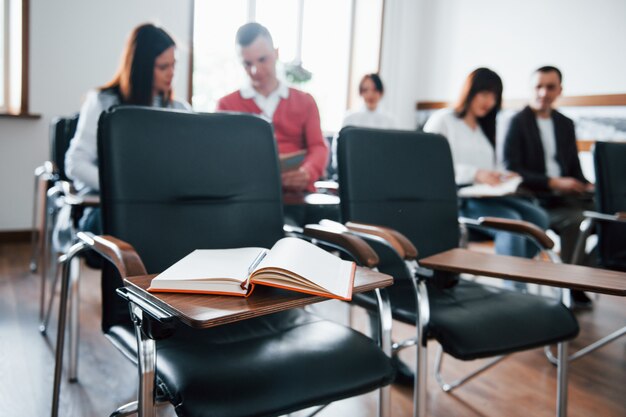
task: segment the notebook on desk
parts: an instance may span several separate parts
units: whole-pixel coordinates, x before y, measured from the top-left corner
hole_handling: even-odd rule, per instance
[[[270,249],[251,247],[244,248],[196,250],[188,255],[154,278],[148,291],[153,292],[173,292],[219,294],[224,295],[250,296],[256,284],[269,286],[326,297],[344,300],[351,300],[356,266],[354,262],[345,261],[302,239],[287,237],[280,240]]]

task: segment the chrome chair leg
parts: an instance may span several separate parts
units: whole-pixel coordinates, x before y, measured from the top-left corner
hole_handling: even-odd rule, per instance
[[[35,170],[34,177],[34,185],[33,208],[32,219],[31,242],[31,252],[30,269],[33,273],[37,271],[40,245],[41,241],[41,230],[39,229],[38,214],[40,218],[42,218],[39,205],[43,203],[44,196],[42,195],[43,183],[42,176],[44,173],[44,167],[40,166]]]
[[[155,400],[156,359],[156,345],[154,340],[145,335],[141,327],[141,322],[143,318],[143,311],[133,303],[129,301],[129,306],[134,323],[138,349],[138,363],[139,379],[138,402],[138,417],[156,417]]]
[[[424,281],[416,282],[416,280],[412,280],[416,296],[416,302],[418,314],[416,329],[417,335],[416,364],[416,370],[415,374],[413,400],[414,407],[413,412],[414,417],[426,417],[427,387],[427,347],[426,330],[430,317],[430,311],[426,285]]]
[[[48,274],[49,252],[49,245],[48,243],[50,235],[50,227],[49,216],[50,216],[47,196],[44,202],[45,211],[42,222],[40,241],[40,252],[38,269],[40,272],[41,282],[40,305],[39,316],[40,322],[43,321],[47,287],[46,283]]]
[[[70,277],[70,305],[69,348],[69,360],[68,377],[70,382],[76,382],[78,379],[77,373],[78,361],[79,323],[79,289],[80,263],[80,258],[76,257],[70,261],[71,276]]]
[[[58,208],[56,199],[62,194],[62,188],[55,186],[44,192],[42,224],[40,236],[40,246],[38,271],[40,271],[41,279],[40,310],[40,322],[44,321],[45,312],[44,312],[46,296],[48,289],[46,284],[49,277],[50,270],[52,266],[56,267],[56,255],[53,251],[52,242],[52,238],[53,230],[57,215]],[[51,296],[53,295],[52,289],[50,290]]]
[[[53,302],[55,297],[55,292],[58,285],[59,278],[60,272],[59,263],[55,262],[52,270],[52,274],[53,280],[51,285],[49,289],[50,290],[50,294],[48,298],[48,301],[43,320],[40,325],[39,329],[42,334],[46,335],[51,314]]]
[[[62,256],[59,262],[63,265],[63,271],[61,283],[61,290],[59,308],[59,322],[58,326],[56,347],[55,354],[55,364],[53,384],[53,393],[51,415],[53,417],[58,417],[59,399],[61,383],[61,376],[63,364],[63,353],[65,334],[66,319],[67,315],[71,269],[71,262],[74,257],[86,249],[87,245],[83,242],[79,242],[72,246],[66,255]]]
[[[556,413],[557,417],[567,417],[568,387],[568,342],[562,342],[558,344],[558,354],[557,377],[557,396]]]
[[[392,344],[391,339],[392,319],[391,308],[388,293],[383,289],[376,289],[375,292],[376,295],[378,308],[379,342],[381,348],[386,355],[391,358],[392,354]],[[388,384],[387,386],[380,388],[379,397],[379,402],[378,417],[391,417],[391,388]]]
[[[444,392],[450,392],[457,387],[472,379],[493,366],[505,358],[506,356],[502,355],[492,359],[484,365],[465,376],[449,383],[445,382],[442,376],[441,371],[443,360],[443,350],[440,345],[436,353],[435,365],[435,377],[438,383]]]
[[[583,356],[604,346],[621,337],[626,335],[626,325],[610,334],[592,343],[570,355],[569,355],[568,359],[570,362],[578,359]],[[548,359],[552,364],[557,365],[558,363],[558,358],[554,356],[549,346],[544,347],[545,354]]]
[[[132,415],[137,413],[138,411],[138,401],[134,401],[121,406],[111,414],[110,413],[110,417],[124,417]]]

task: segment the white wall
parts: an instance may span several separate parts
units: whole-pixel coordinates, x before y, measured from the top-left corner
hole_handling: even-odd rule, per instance
[[[108,82],[117,68],[126,38],[135,25],[146,22],[153,22],[163,26],[176,40],[179,47],[175,87],[178,97],[186,99],[191,21],[191,0],[110,0],[106,1],[90,0],[31,0],[30,39],[30,112],[42,115],[41,119],[35,120],[0,118],[0,218],[0,230],[22,230],[30,228],[32,202],[33,170],[48,157],[48,127],[52,117],[69,115],[79,110],[85,91]]]
[[[626,0],[540,0],[511,1],[493,0],[420,0],[423,4],[423,13],[417,20],[427,35],[427,42],[423,43],[419,58],[420,78],[416,98],[420,100],[455,100],[466,75],[476,67],[487,66],[503,77],[505,98],[518,99],[529,95],[529,75],[536,68],[545,65],[557,65],[564,73],[564,95],[626,93],[626,56],[624,44],[626,37]]]

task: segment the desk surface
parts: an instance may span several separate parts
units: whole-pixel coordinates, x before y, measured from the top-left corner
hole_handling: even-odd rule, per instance
[[[175,316],[187,325],[197,328],[206,328],[229,323],[299,307],[326,300],[327,298],[257,285],[253,293],[247,298],[242,297],[198,294],[162,293],[150,293],[146,291],[154,275],[131,277],[124,280],[129,290],[141,296],[150,300]],[[359,293],[389,286],[393,284],[393,277],[363,268],[357,268],[355,278],[353,293]]]
[[[588,291],[620,296],[626,296],[626,273],[576,265],[564,264],[557,264],[516,257],[488,254],[462,249],[454,249],[425,258],[419,261],[420,266],[433,269],[461,273],[461,272],[538,284]]]

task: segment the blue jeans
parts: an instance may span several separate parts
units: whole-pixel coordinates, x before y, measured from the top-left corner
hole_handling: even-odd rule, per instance
[[[534,224],[543,230],[549,228],[549,217],[546,211],[531,201],[518,197],[509,196],[493,198],[470,198],[463,201],[461,205],[460,212],[462,216],[476,219],[483,216],[496,217],[518,220],[524,220]],[[524,236],[507,232],[489,230],[485,232],[495,238],[495,249],[498,254],[532,258],[538,253],[539,248]],[[506,286],[525,290],[527,286],[523,283],[505,281]]]

